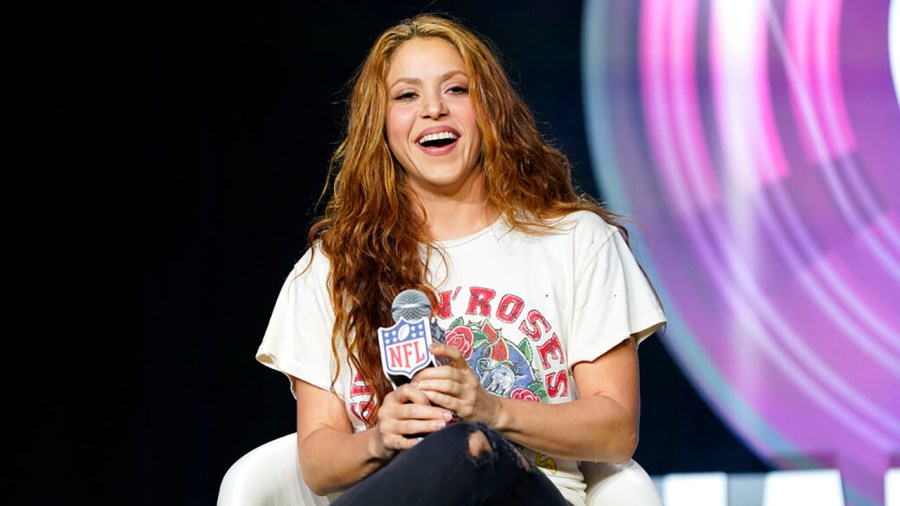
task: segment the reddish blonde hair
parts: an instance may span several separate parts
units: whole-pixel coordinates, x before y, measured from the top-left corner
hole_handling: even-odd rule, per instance
[[[312,226],[308,239],[330,258],[331,268],[328,284],[336,318],[332,338],[332,351],[340,369],[339,348],[345,348],[352,366],[373,389],[373,405],[367,424],[374,425],[379,405],[392,388],[382,372],[377,329],[392,323],[390,305],[398,292],[413,287],[429,295],[433,307],[438,307],[433,288],[426,281],[427,266],[419,250],[423,244],[433,252],[433,242],[425,233],[424,209],[406,182],[405,173],[389,149],[384,130],[388,96],[385,80],[393,54],[407,41],[418,38],[440,38],[452,44],[461,55],[471,82],[469,89],[481,133],[481,164],[489,203],[514,227],[538,234],[549,229],[544,220],[578,210],[591,210],[620,229],[627,241],[627,230],[618,223],[622,219],[602,207],[596,200],[572,189],[569,162],[563,153],[549,144],[538,130],[533,115],[512,86],[491,43],[457,21],[444,16],[424,14],[403,21],[381,33],[353,80],[346,134],[332,156],[330,171],[332,177],[323,194],[331,193],[324,216]]]

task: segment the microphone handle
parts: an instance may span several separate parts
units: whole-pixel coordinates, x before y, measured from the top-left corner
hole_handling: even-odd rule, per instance
[[[410,378],[402,375],[389,375],[391,382],[397,387],[410,382]]]

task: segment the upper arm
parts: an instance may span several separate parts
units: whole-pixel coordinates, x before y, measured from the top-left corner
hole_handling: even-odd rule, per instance
[[[292,376],[293,389],[296,397],[297,417],[297,430],[298,440],[302,446],[303,441],[312,433],[321,429],[330,429],[349,434],[352,433],[352,426],[341,400],[333,393]]]
[[[629,337],[599,357],[590,362],[579,362],[572,367],[580,399],[599,395],[607,397],[621,405],[637,425],[640,407],[638,358],[635,337]]]

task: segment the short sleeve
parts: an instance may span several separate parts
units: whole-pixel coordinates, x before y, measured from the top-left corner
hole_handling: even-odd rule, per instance
[[[664,324],[666,319],[656,294],[618,229],[595,215],[580,222],[576,228],[575,269],[575,298],[572,331],[569,337],[569,355],[571,364],[593,361],[629,336],[635,336],[639,343]]]
[[[279,293],[264,336],[256,354],[256,359],[264,365],[288,375],[293,376],[326,390],[330,390],[335,364],[332,354],[331,343],[334,314],[328,293],[327,282],[329,263],[324,254],[319,251],[314,256],[310,248],[287,276]]]

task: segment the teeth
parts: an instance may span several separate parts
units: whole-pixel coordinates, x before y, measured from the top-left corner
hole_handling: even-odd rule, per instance
[[[450,132],[438,132],[440,133],[429,134],[424,136],[418,140],[419,144],[424,144],[428,142],[447,139],[457,140],[458,136]]]

